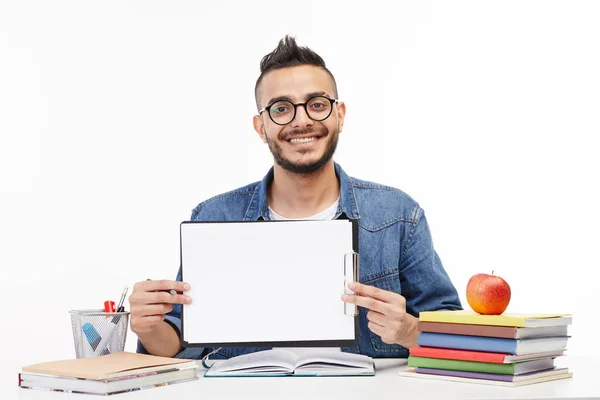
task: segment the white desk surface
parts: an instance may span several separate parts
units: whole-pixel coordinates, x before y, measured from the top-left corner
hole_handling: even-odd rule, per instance
[[[600,361],[590,358],[565,356],[557,360],[557,366],[567,366],[574,373],[573,378],[514,388],[452,382],[436,381],[398,376],[397,372],[406,365],[406,359],[376,359],[376,377],[298,377],[204,378],[194,381],[111,396],[113,400],[158,399],[196,400],[201,399],[341,399],[345,400],[360,399],[403,399],[572,399],[593,398],[600,399]],[[48,400],[85,399],[98,398],[94,396],[23,389],[15,387],[13,393],[18,400]],[[10,391],[0,394],[1,399],[11,399]]]

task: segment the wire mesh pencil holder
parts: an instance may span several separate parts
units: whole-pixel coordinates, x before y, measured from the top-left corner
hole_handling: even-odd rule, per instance
[[[71,319],[76,358],[84,358],[104,355],[124,350],[128,328],[129,318],[129,312],[114,312],[108,313],[98,309],[70,310]]]

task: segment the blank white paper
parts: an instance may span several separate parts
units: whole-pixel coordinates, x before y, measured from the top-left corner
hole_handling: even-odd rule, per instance
[[[341,340],[353,340],[355,335],[354,316],[344,315],[344,304],[341,299],[344,289],[344,255],[352,252],[352,223],[348,220],[327,221],[230,222],[222,223],[181,223],[181,251],[183,280],[192,286],[188,294],[193,299],[191,304],[183,306],[183,341],[190,343],[224,343]]]

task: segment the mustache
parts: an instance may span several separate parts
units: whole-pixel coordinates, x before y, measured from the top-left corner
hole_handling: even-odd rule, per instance
[[[284,131],[280,132],[279,136],[279,140],[290,140],[298,136],[304,136],[310,134],[316,134],[319,136],[325,136],[328,134],[328,130],[325,126],[317,128],[312,127],[304,129],[296,129],[289,131]]]

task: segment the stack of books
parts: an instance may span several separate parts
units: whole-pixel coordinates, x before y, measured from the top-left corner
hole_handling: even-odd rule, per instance
[[[565,354],[568,338],[568,326],[572,321],[572,316],[563,314],[521,314],[483,315],[462,309],[461,311],[433,311],[420,313],[418,346],[410,349],[407,369],[399,373],[404,376],[506,386],[518,386],[573,377],[567,368],[558,368],[555,364],[555,359]]]
[[[161,386],[198,379],[198,366],[195,360],[184,360],[125,352],[117,352],[112,354],[94,357],[47,362],[23,367],[19,375],[19,387],[26,389],[35,389],[99,395],[108,395]]]

